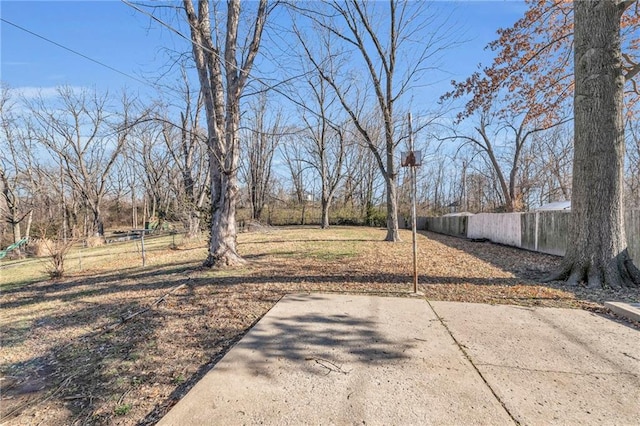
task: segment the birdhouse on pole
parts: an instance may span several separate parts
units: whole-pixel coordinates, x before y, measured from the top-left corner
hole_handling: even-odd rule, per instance
[[[412,150],[407,152],[403,152],[401,158],[401,167],[414,167],[421,166],[422,162],[422,155],[421,151],[417,150],[417,151]]]

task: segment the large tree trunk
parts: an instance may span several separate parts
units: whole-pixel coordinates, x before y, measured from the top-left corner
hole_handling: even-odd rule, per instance
[[[322,152],[319,159],[321,164],[321,198],[321,229],[328,229],[330,225],[329,222],[329,216],[330,196],[328,186],[327,170],[327,166],[325,160],[324,153]]]
[[[226,267],[244,263],[237,250],[237,234],[235,216],[238,190],[237,185],[237,177],[238,149],[237,140],[239,116],[239,105],[228,105],[224,144],[232,149],[222,159],[222,151],[219,147],[219,142],[213,143],[214,149],[210,149],[209,157],[211,177],[211,209],[212,213],[208,256],[203,265],[209,267]]]
[[[321,229],[327,229],[330,227],[329,216],[330,201],[330,197],[325,188],[324,187],[322,192],[321,207]]]
[[[387,161],[386,168],[387,172],[384,177],[386,183],[387,233],[385,241],[395,242],[400,241],[398,226],[397,190],[395,158],[394,160],[393,151],[388,149],[387,152]]]
[[[400,241],[398,226],[397,201],[397,188],[396,181],[390,179],[386,181],[387,191],[387,234],[385,238],[385,241],[395,242]]]
[[[212,28],[209,13],[209,1],[201,0],[198,4],[198,13],[196,14],[192,0],[183,0],[192,39],[192,48],[207,113],[208,142],[211,180],[211,205],[212,215],[209,254],[203,265],[210,267],[215,266],[230,266],[244,262],[237,252],[235,215],[238,190],[237,185],[237,173],[239,158],[238,132],[240,115],[240,99],[258,51],[260,41],[267,13],[267,0],[260,0],[253,25],[253,35],[239,66],[236,55],[238,48],[238,33],[241,5],[240,0],[228,0],[226,28]],[[225,34],[224,55],[222,55],[218,44],[219,38],[213,39],[212,31]],[[225,76],[223,83],[223,68]],[[221,24],[216,20],[215,25]]]
[[[185,237],[188,239],[192,239],[200,237],[200,227],[201,219],[199,211],[194,211],[190,215],[188,219],[187,228],[187,232]]]
[[[100,203],[99,201],[95,204],[91,204],[91,209],[93,217],[93,227],[92,231],[95,236],[99,236],[104,237],[104,223],[100,207]]]
[[[586,283],[590,286],[600,286],[616,288],[640,284],[640,274],[628,256],[624,227],[623,202],[623,167],[624,151],[623,94],[624,81],[620,40],[620,21],[621,13],[616,0],[574,1],[575,35],[574,151],[572,213],[568,247],[561,272],[554,278],[567,279],[570,284]]]
[[[237,234],[235,216],[236,210],[236,203],[238,190],[235,176],[230,176],[223,173],[220,180],[220,195],[216,200],[211,223],[211,235],[208,256],[203,266],[211,267],[213,266],[220,267],[233,266],[244,262],[237,251],[237,245],[236,236]]]

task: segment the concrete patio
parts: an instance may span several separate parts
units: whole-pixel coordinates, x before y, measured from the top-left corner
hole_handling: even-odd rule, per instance
[[[640,331],[622,323],[582,310],[441,302],[428,302],[423,299],[319,294],[299,294],[285,297],[161,420],[160,425],[207,425],[264,424],[280,425],[325,424],[345,425],[360,424],[374,425],[587,424],[636,425],[640,416]]]

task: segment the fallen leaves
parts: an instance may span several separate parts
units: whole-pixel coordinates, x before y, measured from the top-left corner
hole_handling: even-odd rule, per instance
[[[240,251],[249,263],[238,269],[213,270],[200,268],[203,250],[176,250],[157,248],[154,255],[165,263],[149,268],[133,268],[117,273],[103,269],[53,282],[46,281],[6,291],[2,298],[3,345],[0,351],[0,371],[3,377],[2,421],[18,424],[153,424],[206,373],[283,295],[293,292],[337,292],[401,297],[412,293],[411,234],[402,230],[403,243],[385,243],[383,229],[338,227],[327,230],[312,228],[271,229],[267,232],[240,234]],[[605,299],[632,300],[638,297],[637,291],[617,292],[563,287],[562,282],[544,286],[538,280],[559,265],[559,258],[486,243],[480,243],[428,233],[419,236],[419,284],[427,299],[473,302],[598,309]],[[106,334],[95,331],[136,312],[138,313]],[[19,394],[16,389],[31,390]]]

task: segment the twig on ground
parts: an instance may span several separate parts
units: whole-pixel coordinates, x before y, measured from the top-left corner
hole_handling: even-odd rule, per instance
[[[72,374],[65,379],[58,387],[43,398],[41,400],[33,402],[30,400],[16,407],[12,410],[6,414],[0,417],[0,421],[4,421],[8,418],[13,417],[20,414],[25,408],[32,407],[36,406],[49,400],[70,383],[71,379],[76,376],[76,374]]]
[[[346,375],[346,374],[350,373],[348,371],[344,371],[341,367],[330,361],[325,359],[320,358],[308,357],[309,358],[305,358],[305,360],[313,361],[328,370],[327,374],[328,374],[333,371],[334,372],[338,372]]]
[[[123,317],[118,321],[108,325],[104,327],[104,332],[109,332],[114,330],[118,327],[124,324],[134,318],[156,307],[157,305],[166,300],[167,297],[175,292],[180,289],[187,285],[184,283],[173,288],[168,292],[153,303],[145,308]]]
[[[117,405],[121,405],[124,399],[133,389],[134,388],[130,388],[122,394],[119,399],[117,403]]]

